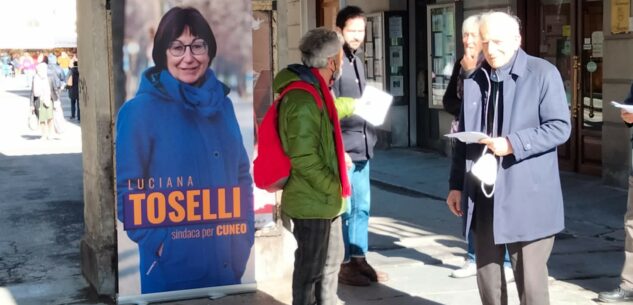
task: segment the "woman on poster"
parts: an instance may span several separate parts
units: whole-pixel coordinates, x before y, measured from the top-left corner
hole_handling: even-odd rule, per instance
[[[207,21],[196,9],[176,7],[171,9],[162,17],[155,35],[152,55],[155,65],[144,72],[136,96],[122,106],[118,114],[116,132],[117,216],[124,223],[127,236],[139,245],[141,293],[150,293],[240,284],[253,244],[253,212],[252,179],[249,172],[250,165],[231,100],[227,96],[229,89],[217,79],[214,72],[209,68],[216,54],[217,47],[214,35]],[[226,202],[220,199],[220,189],[226,190]],[[140,222],[147,226],[137,226]]]

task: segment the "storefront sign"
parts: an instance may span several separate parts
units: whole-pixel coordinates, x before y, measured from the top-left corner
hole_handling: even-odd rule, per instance
[[[586,66],[587,71],[591,73],[595,72],[597,70],[597,66],[596,62],[593,61],[589,61]]]
[[[571,26],[569,25],[563,25],[562,32],[562,36],[566,37],[570,37],[571,35]]]
[[[625,33],[629,32],[630,6],[630,0],[611,0],[611,33],[616,34],[621,33]]]
[[[604,36],[602,31],[594,31],[591,38],[592,44],[592,57],[596,58],[600,58],[603,57],[603,48]]]

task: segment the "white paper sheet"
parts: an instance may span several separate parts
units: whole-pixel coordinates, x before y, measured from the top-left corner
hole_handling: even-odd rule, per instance
[[[393,96],[372,86],[366,86],[362,96],[357,100],[354,114],[358,115],[374,126],[378,126],[383,123],[389,108],[393,100]]]
[[[629,113],[633,113],[633,105],[629,105],[620,103],[615,101],[611,101],[611,103],[614,107],[618,108],[623,109],[627,112]]]
[[[469,144],[472,143],[479,143],[479,141],[483,139],[490,138],[489,136],[483,133],[479,132],[459,132],[455,133],[452,133],[444,135],[445,136],[451,138],[455,138],[462,142]]]

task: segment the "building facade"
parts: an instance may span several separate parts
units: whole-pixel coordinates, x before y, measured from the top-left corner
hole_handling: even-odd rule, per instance
[[[378,128],[382,131],[379,145],[387,147],[417,147],[449,153],[448,142],[442,135],[448,132],[452,117],[441,108],[441,97],[453,63],[461,58],[461,23],[467,16],[492,10],[503,10],[517,15],[521,22],[522,46],[529,54],[546,59],[559,68],[564,82],[573,123],[573,130],[570,140],[558,149],[561,169],[603,177],[604,184],[625,187],[630,166],[630,133],[619,117],[619,112],[608,103],[613,100],[620,101],[624,99],[633,80],[633,65],[629,59],[633,45],[633,35],[630,30],[631,14],[630,0],[496,0],[478,1],[474,0],[448,1],[380,0],[367,1],[287,0],[285,7],[279,5],[279,13],[288,15],[288,27],[280,27],[280,35],[287,35],[288,62],[298,62],[299,55],[296,48],[300,35],[311,27],[319,25],[332,26],[335,10],[346,5],[357,5],[370,15],[383,12],[404,14],[402,29],[407,48],[402,55],[406,59],[403,72],[405,85],[404,95],[396,99],[386,122]],[[398,63],[393,60],[393,43],[382,41],[384,53],[385,74],[392,74]],[[369,46],[377,49],[376,33],[368,31]],[[393,79],[383,87],[386,91],[393,91]],[[371,63],[376,54],[372,52],[366,62]],[[391,20],[383,22],[384,26],[394,26]],[[390,93],[397,97],[401,93],[397,89]],[[390,28],[387,32],[394,33],[399,29]],[[280,65],[285,64],[280,56]],[[279,50],[285,49],[280,43]]]
[[[272,75],[287,65],[301,61],[298,46],[301,35],[312,28],[322,25],[333,27],[337,10],[347,5],[357,5],[366,11],[371,25],[367,32],[365,60],[370,67],[368,77],[373,85],[381,87],[396,97],[384,125],[379,127],[379,145],[385,147],[409,147],[429,149],[449,153],[449,142],[442,136],[448,132],[452,117],[441,108],[441,96],[451,65],[461,57],[461,22],[470,15],[491,10],[506,10],[517,14],[522,24],[523,48],[530,54],[547,59],[559,68],[564,81],[573,123],[572,138],[558,150],[561,169],[601,176],[605,184],[625,187],[631,164],[630,130],[621,122],[619,111],[609,105],[608,101],[624,99],[633,80],[633,64],[629,57],[633,52],[633,35],[630,31],[631,9],[630,0],[469,0],[457,1],[373,0],[253,0],[253,7],[254,38],[253,68],[258,80],[253,86],[255,112],[258,119],[272,100],[271,85]],[[113,129],[116,112],[125,99],[120,90],[125,84],[122,68],[122,60],[124,1],[77,1],[78,53],[83,62],[80,83],[84,173],[85,233],[81,243],[82,266],[83,274],[99,294],[115,295],[116,246],[114,203]],[[255,250],[263,262],[257,266],[257,280],[287,275],[289,265],[285,262],[292,258],[292,237],[284,237],[283,229],[276,228],[257,234]]]

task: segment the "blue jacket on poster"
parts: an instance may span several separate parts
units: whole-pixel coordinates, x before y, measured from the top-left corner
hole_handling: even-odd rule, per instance
[[[241,217],[237,219],[215,220],[211,223],[168,226],[127,230],[128,237],[137,243],[140,260],[139,268],[142,294],[149,293],[239,284],[249,258],[254,239],[252,180],[249,171],[250,165],[231,100],[227,96],[229,89],[217,79],[212,70],[207,69],[202,86],[196,87],[177,81],[168,71],[151,68],[144,73],[136,96],[121,107],[117,117],[116,142],[117,216],[124,223],[124,199],[127,194],[143,192],[164,192],[177,187],[166,184],[167,180],[191,179],[195,189],[213,189],[239,186]],[[245,234],[219,235],[208,237],[182,236],[183,231],[198,232],[212,227],[214,231],[224,224],[244,224],[247,228]]]

